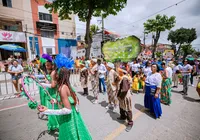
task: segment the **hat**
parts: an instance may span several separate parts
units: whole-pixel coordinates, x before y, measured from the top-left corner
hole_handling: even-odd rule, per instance
[[[97,59],[92,59],[93,62],[97,63]]]
[[[108,61],[107,66],[113,69],[115,68],[114,64],[110,62],[109,63]]]

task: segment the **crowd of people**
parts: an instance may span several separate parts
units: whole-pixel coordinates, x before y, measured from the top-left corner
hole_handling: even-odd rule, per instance
[[[41,58],[39,56],[34,59],[30,65],[39,69],[38,73],[33,71],[30,73],[33,78],[43,78],[45,82],[42,83],[43,87],[39,87],[40,97],[40,102],[42,106],[38,109],[42,117],[48,115],[48,130],[59,130],[59,140],[76,139],[92,139],[90,134],[80,114],[78,106],[80,102],[76,94],[75,90],[70,83],[70,75],[74,70],[76,74],[80,74],[80,81],[83,92],[82,96],[88,96],[90,93],[88,88],[91,83],[91,90],[94,97],[93,103],[95,104],[99,103],[99,94],[107,95],[108,99],[108,104],[105,109],[111,109],[114,113],[118,111],[120,115],[117,119],[121,121],[128,120],[126,131],[130,131],[133,125],[133,119],[132,121],[133,114],[132,110],[133,106],[132,95],[134,94],[144,93],[144,106],[156,119],[161,117],[162,111],[161,103],[168,105],[172,104],[171,91],[172,88],[176,88],[181,84],[183,84],[183,90],[181,91],[183,95],[188,95],[189,80],[191,82],[191,86],[194,86],[193,80],[194,76],[198,74],[198,69],[199,63],[185,59],[183,63],[180,62],[173,59],[170,61],[163,61],[156,59],[135,59],[131,62],[119,62],[113,63],[104,61],[101,59],[93,59],[85,61],[84,60],[76,62],[74,67],[74,61],[61,54],[57,55],[55,59],[44,53]],[[51,98],[45,93],[43,88],[44,87],[46,88],[51,96]],[[9,68],[9,72],[12,74],[11,70],[13,71],[17,68]],[[197,85],[198,90],[200,89],[200,85]],[[13,65],[16,65],[15,60]],[[23,71],[18,71],[18,73],[23,72]],[[55,104],[51,105],[53,101]],[[14,79],[15,74],[12,78]]]

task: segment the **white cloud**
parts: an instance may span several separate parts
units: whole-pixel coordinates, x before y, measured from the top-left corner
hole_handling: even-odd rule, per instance
[[[130,35],[135,35],[139,37],[139,38],[143,38],[143,24],[148,18],[140,21],[139,22],[135,22],[156,12],[176,3],[180,2],[182,0],[140,0],[138,1],[128,0],[127,5],[123,10],[119,12],[117,16],[113,16],[111,15],[109,16],[104,20],[106,29],[113,31],[121,35],[121,36]],[[176,16],[176,26],[171,30],[173,30],[177,29],[181,27],[190,28],[196,28],[198,37],[193,43],[195,48],[196,47],[200,47],[200,0],[186,0],[181,3],[166,10],[159,13],[160,14],[165,14],[168,16],[172,16],[172,15]],[[167,41],[168,31],[165,32],[161,33],[161,37],[159,41],[161,43],[171,43]],[[85,26],[79,25],[84,23],[78,22],[78,18],[76,18],[77,27],[81,28],[83,29],[77,29],[77,33],[78,32],[84,33]],[[92,19],[91,23],[93,24],[97,24],[97,20],[102,19],[96,17]],[[151,42],[151,34],[149,34],[146,39],[146,43],[150,44]],[[156,16],[153,16],[149,18],[154,18]]]

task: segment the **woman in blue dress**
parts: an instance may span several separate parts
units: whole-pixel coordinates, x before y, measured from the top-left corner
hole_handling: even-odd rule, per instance
[[[155,118],[159,118],[161,116],[162,112],[160,101],[159,95],[160,93],[161,85],[162,81],[162,77],[160,73],[159,72],[159,68],[157,64],[152,64],[151,68],[152,72],[148,74],[145,82],[146,83],[145,87],[145,91],[144,104],[145,108],[149,109],[151,113],[153,113],[155,116]]]

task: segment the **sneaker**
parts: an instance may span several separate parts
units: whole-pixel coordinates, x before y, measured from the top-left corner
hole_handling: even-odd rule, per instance
[[[96,100],[92,103],[95,104],[99,103],[98,102],[98,100]]]
[[[104,108],[109,109],[113,106],[110,104],[109,104]]]
[[[107,93],[108,92],[103,92],[103,95],[106,95]]]
[[[113,112],[116,113],[117,111],[117,107],[114,107]]]
[[[126,130],[125,128],[126,132],[129,132],[132,128],[133,125],[127,125]]]
[[[194,87],[194,84],[190,85],[193,87]]]

